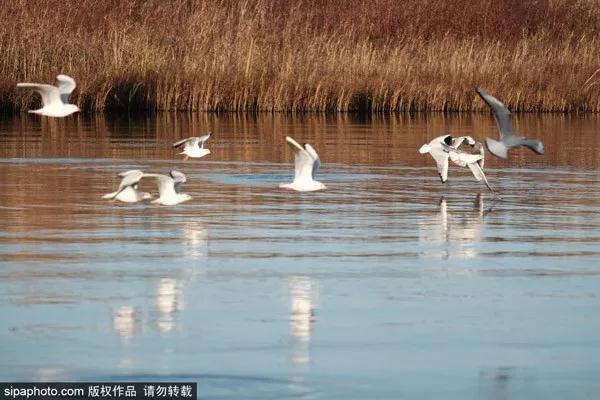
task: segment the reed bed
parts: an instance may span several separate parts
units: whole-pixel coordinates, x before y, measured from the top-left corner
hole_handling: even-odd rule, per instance
[[[600,0],[367,0],[240,0],[16,0],[3,3],[0,16],[0,110],[26,110],[39,102],[36,95],[14,88],[17,81],[52,82],[57,73],[69,73],[79,84],[71,100],[89,112],[115,109],[138,110],[236,111],[413,111],[432,110],[447,111],[478,110],[486,107],[472,89],[482,86],[505,101],[511,108],[524,111],[600,112]]]

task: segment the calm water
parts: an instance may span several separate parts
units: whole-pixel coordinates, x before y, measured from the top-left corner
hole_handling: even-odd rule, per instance
[[[197,380],[201,399],[428,399],[598,399],[600,388],[600,116],[522,116],[516,120],[518,130],[543,139],[548,153],[540,157],[526,150],[513,151],[509,161],[487,159],[486,176],[500,194],[495,198],[465,170],[451,166],[448,185],[440,184],[431,159],[416,152],[420,145],[445,131],[482,137],[496,129],[490,115],[392,117],[388,118],[182,115],[164,114],[154,118],[75,117],[53,121],[25,115],[0,119],[0,380]],[[165,173],[175,167],[189,176],[184,191],[194,198],[176,207],[111,203],[99,199],[118,185],[117,172],[133,168]],[[313,193],[290,193],[278,190],[278,183],[291,181],[293,156],[283,141],[285,134],[313,144],[323,160],[320,178],[329,190]],[[183,162],[169,146],[174,139],[214,130],[209,146],[214,152],[203,160]]]

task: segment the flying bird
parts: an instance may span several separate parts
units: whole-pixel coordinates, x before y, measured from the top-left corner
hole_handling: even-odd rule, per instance
[[[212,133],[210,132],[204,136],[198,137],[192,137],[181,140],[173,144],[173,148],[182,147],[183,145],[183,150],[180,154],[185,154],[184,161],[191,157],[192,158],[200,158],[211,153],[209,149],[204,149],[204,144],[210,137]]]
[[[418,150],[422,154],[429,153],[435,161],[442,184],[447,181],[448,173],[448,165],[449,153],[445,147],[456,149],[466,141],[470,145],[475,145],[475,140],[469,136],[463,136],[454,138],[450,135],[443,135],[435,138],[427,144],[425,144]]]
[[[51,117],[65,117],[81,110],[76,105],[67,103],[69,96],[76,87],[74,79],[66,75],[62,74],[57,76],[55,85],[32,83],[18,83],[17,88],[29,88],[39,93],[42,98],[42,108],[35,110],[29,110],[30,113]]]
[[[511,114],[507,107],[499,100],[478,87],[475,92],[483,99],[490,108],[496,121],[500,134],[500,142],[486,137],[485,142],[489,151],[495,156],[506,159],[508,155],[508,149],[521,146],[526,146],[538,154],[544,154],[544,147],[542,142],[537,139],[528,139],[524,137],[515,135],[511,120]]]
[[[187,180],[185,175],[179,171],[173,170],[168,175],[158,174],[143,174],[143,178],[154,178],[158,188],[159,193],[159,197],[151,202],[153,203],[164,205],[175,205],[189,200],[192,198],[189,194],[181,193],[181,187]]]
[[[286,136],[286,141],[294,153],[295,160],[294,164],[295,172],[293,183],[281,184],[278,186],[283,189],[287,189],[299,191],[314,191],[326,189],[325,185],[315,180],[316,175],[320,166],[320,160],[318,155],[314,149],[310,144],[304,144],[304,147],[297,143],[293,138]]]
[[[462,167],[467,167],[470,169],[477,181],[484,181],[484,182],[490,191],[494,192],[489,184],[483,171],[484,161],[484,152],[483,145],[479,142],[474,142],[472,145],[472,153],[469,153],[454,147],[443,144],[444,150],[448,152],[449,158],[453,163]]]
[[[129,170],[118,174],[122,177],[122,179],[117,190],[117,191],[105,195],[101,198],[112,200],[118,200],[123,202],[132,203],[154,198],[150,193],[142,192],[138,190],[138,184],[143,175],[142,170]]]

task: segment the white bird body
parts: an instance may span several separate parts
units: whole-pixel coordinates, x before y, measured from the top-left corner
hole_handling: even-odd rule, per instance
[[[32,83],[18,83],[17,88],[29,88],[39,93],[42,98],[42,108],[35,110],[29,110],[30,113],[51,117],[65,117],[81,110],[76,105],[68,103],[68,98],[70,94],[76,87],[75,81],[70,77],[62,74],[57,76],[56,85]]]
[[[462,167],[467,167],[470,169],[477,181],[484,181],[489,190],[493,192],[493,190],[489,184],[483,171],[484,159],[484,152],[482,144],[478,142],[474,142],[473,147],[474,153],[468,153],[451,146],[442,145],[449,154],[449,159],[454,163]]]
[[[440,178],[443,184],[447,181],[448,173],[448,162],[449,154],[444,148],[445,145],[454,148],[458,148],[465,140],[470,144],[475,142],[471,137],[465,136],[454,138],[450,135],[442,135],[431,140],[428,144],[424,144],[418,151],[422,154],[429,153],[435,161]]]
[[[118,174],[123,178],[120,183],[117,191],[107,194],[102,197],[103,199],[118,200],[123,202],[132,203],[154,198],[150,193],[139,191],[138,186],[139,181],[143,175],[143,172],[139,170],[130,170]]]
[[[157,174],[143,174],[144,178],[149,177],[154,178],[157,184],[159,193],[159,197],[151,202],[153,203],[164,205],[176,205],[189,200],[193,197],[184,193],[180,193],[181,185],[186,182],[186,176],[181,172],[173,170],[169,175]]]
[[[173,147],[179,147],[183,146],[183,150],[180,154],[186,155],[186,160],[188,157],[193,158],[200,158],[206,156],[212,152],[208,149],[204,149],[204,144],[210,137],[212,133],[209,132],[208,134],[200,137],[192,137],[181,140],[173,144]]]
[[[300,191],[316,191],[326,189],[325,185],[315,180],[316,174],[320,166],[320,159],[313,147],[309,144],[305,144],[303,147],[292,138],[288,136],[286,137],[286,141],[294,153],[295,159],[295,173],[293,183],[279,184],[279,188]]]

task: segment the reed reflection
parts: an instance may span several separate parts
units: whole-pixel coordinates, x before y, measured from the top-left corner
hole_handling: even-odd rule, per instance
[[[290,337],[291,363],[297,365],[309,364],[310,360],[310,344],[312,329],[315,322],[315,295],[312,280],[306,276],[293,276],[290,280],[290,295],[291,299],[290,306]]]
[[[333,116],[315,115],[279,115],[183,113],[159,113],[147,116],[123,116],[101,115],[90,117],[83,115],[63,121],[40,121],[24,116],[6,116],[0,119],[1,142],[0,157],[62,157],[159,159],[170,160],[177,158],[171,144],[174,140],[211,131],[216,133],[211,146],[213,153],[208,161],[264,161],[285,162],[289,159],[282,139],[287,135],[312,143],[318,150],[321,157],[329,163],[357,163],[380,164],[398,163],[415,166],[430,166],[430,161],[415,151],[421,144],[445,131],[458,135],[473,135],[480,140],[486,132],[497,132],[494,124],[487,114],[464,114],[370,115],[338,114]],[[546,143],[546,154],[534,158],[526,151],[515,151],[509,160],[500,160],[488,156],[488,168],[533,165],[567,165],[590,169],[600,167],[600,154],[596,152],[581,152],[580,149],[596,149],[600,143],[597,134],[600,118],[594,115],[578,116],[514,115],[516,131],[529,132]]]

